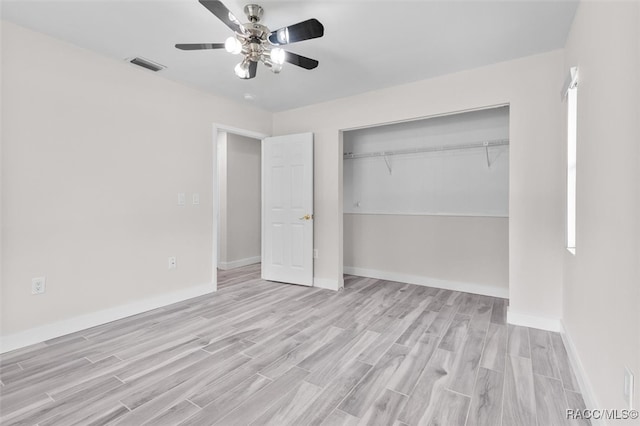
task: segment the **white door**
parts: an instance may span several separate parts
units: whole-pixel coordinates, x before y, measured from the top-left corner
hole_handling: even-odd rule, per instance
[[[263,221],[262,256],[262,278],[266,280],[311,286],[313,282],[313,133],[306,133],[266,138],[262,142]]]

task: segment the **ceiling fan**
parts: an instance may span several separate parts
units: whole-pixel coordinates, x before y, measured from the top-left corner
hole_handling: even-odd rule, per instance
[[[248,18],[249,22],[242,24],[221,1],[213,0],[199,0],[199,2],[231,29],[236,33],[223,43],[175,44],[176,48],[183,50],[224,49],[231,54],[243,54],[243,59],[235,68],[235,74],[242,79],[250,79],[256,76],[258,62],[261,62],[275,73],[280,73],[285,62],[310,70],[318,66],[318,61],[285,50],[279,47],[293,43],[310,39],[322,37],[324,33],[324,27],[317,19],[311,19],[273,31],[259,22],[263,14],[263,8],[255,4],[249,4],[245,6],[244,11]]]

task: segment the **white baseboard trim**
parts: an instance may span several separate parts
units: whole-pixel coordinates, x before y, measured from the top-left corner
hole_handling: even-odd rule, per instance
[[[578,354],[577,350],[569,333],[562,322],[562,326],[564,330],[561,335],[564,345],[567,351],[570,363],[577,379],[586,408],[591,410],[602,409],[601,405],[599,405],[594,393],[593,388]],[[607,422],[603,419],[596,419],[592,418],[590,423],[594,426],[606,426]]]
[[[510,324],[550,331],[564,333],[564,328],[561,320],[559,319],[550,318],[524,313],[513,311],[509,306],[507,313],[507,322]]]
[[[313,287],[317,287],[319,288],[332,290],[336,291],[339,290],[339,285],[338,281],[330,279],[320,278],[315,278],[314,276],[313,283]]]
[[[219,262],[218,268],[222,270],[227,270],[237,268],[254,264],[261,262],[261,256],[256,256],[254,257],[246,258],[228,262]]]
[[[63,320],[0,337],[0,354],[58,337],[127,317],[213,292],[215,290],[212,283],[200,285],[123,305]]]
[[[509,294],[507,288],[494,287],[481,284],[444,280],[421,276],[412,275],[393,272],[368,269],[364,268],[344,266],[344,273],[359,276],[419,285],[483,295],[502,298],[508,298]]]

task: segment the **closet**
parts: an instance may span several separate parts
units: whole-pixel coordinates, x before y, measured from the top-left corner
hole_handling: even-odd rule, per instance
[[[509,200],[509,107],[493,108],[347,131],[343,133],[344,149],[344,264],[346,273],[401,281],[506,297],[508,293],[508,222]]]

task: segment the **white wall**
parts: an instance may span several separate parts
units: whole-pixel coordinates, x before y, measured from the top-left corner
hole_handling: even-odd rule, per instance
[[[626,408],[623,398],[623,369],[626,365],[636,373],[635,409],[640,407],[640,238],[640,5],[636,2],[581,2],[566,47],[565,74],[571,66],[579,66],[578,105],[577,194],[577,237],[576,256],[564,251],[564,321],[566,329],[573,342],[595,395],[596,408]]]
[[[561,316],[562,298],[562,282],[563,200],[560,182],[564,182],[561,136],[562,106],[559,95],[564,76],[562,50],[548,53],[377,91],[298,109],[274,114],[274,134],[283,134],[310,131],[315,132],[315,245],[320,251],[315,263],[315,277],[332,283],[336,289],[341,281],[343,269],[342,241],[343,237],[342,149],[341,130],[506,104],[510,104],[509,280],[510,312],[534,315],[558,320]]]
[[[431,286],[463,289],[466,291],[508,298],[508,218],[402,215],[344,214],[344,265],[347,273]]]
[[[3,337],[68,320],[164,295],[186,295],[213,288],[213,159],[212,122],[270,134],[272,114],[193,90],[123,62],[112,60],[3,21],[2,26],[2,229],[2,333]],[[31,277],[47,275],[47,293],[35,296],[30,294]],[[177,207],[177,192],[187,192],[188,206]],[[177,255],[178,269],[168,272],[167,257]],[[199,192],[202,203],[197,207],[190,204],[192,192]]]
[[[261,144],[260,140],[224,132],[224,136],[220,142],[223,146],[220,152],[224,151],[224,158],[219,158],[220,191],[220,258],[219,269],[227,269],[260,262],[261,252]]]
[[[3,278],[3,256],[5,243],[3,230],[4,198],[2,195],[4,186],[4,179],[5,171],[4,167],[1,167],[3,163],[3,141],[2,131],[0,130],[0,309],[2,306],[2,301],[6,299],[4,293]],[[0,51],[0,129],[3,128],[3,112],[2,114],[4,96],[2,83],[3,79],[3,56]],[[2,27],[5,22],[0,19],[0,48],[2,45],[2,41],[4,32]],[[2,333],[2,316],[0,313],[0,336]],[[0,7],[0,18],[2,12]]]
[[[227,254],[227,200],[227,141],[228,133],[224,131],[219,131],[217,138],[217,153],[218,201],[219,208],[218,211],[218,268],[220,268],[220,262],[224,261],[226,264]]]

